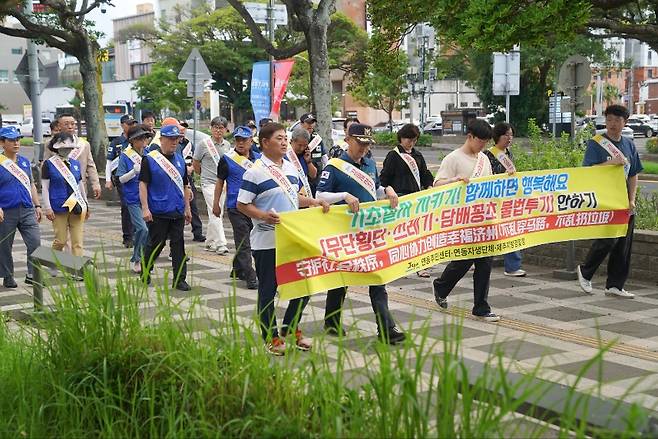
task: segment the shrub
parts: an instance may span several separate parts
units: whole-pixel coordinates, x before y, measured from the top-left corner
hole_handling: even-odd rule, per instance
[[[585,137],[589,137],[587,133],[578,134],[576,138],[576,142],[572,142],[568,135],[564,133],[561,137],[543,137],[540,129],[536,124],[533,118],[528,121],[529,139],[530,150],[517,148],[512,151],[515,157],[515,164],[518,171],[542,170],[547,169],[555,169],[581,166],[584,155],[584,145]]]
[[[646,145],[647,151],[652,154],[658,154],[658,137],[655,137],[648,140],[647,139]]]
[[[379,132],[374,134],[374,138],[377,145],[394,146],[398,145],[397,134],[396,132]],[[429,134],[421,134],[416,145],[419,146],[432,146],[432,136]]]
[[[636,199],[636,226],[638,229],[658,231],[658,192],[653,191],[646,195],[642,194],[639,189]]]

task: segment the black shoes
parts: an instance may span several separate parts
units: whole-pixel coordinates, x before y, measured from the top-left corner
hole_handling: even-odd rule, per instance
[[[133,240],[129,239],[124,239],[123,242],[124,247],[127,248],[132,248],[134,245]]]
[[[382,333],[382,332],[379,333],[379,337],[382,342],[387,344],[394,345],[402,342],[406,339],[406,335],[396,327],[392,327]]]
[[[193,239],[194,242],[204,242],[206,241],[206,237],[202,235],[198,236],[195,236]]]
[[[336,325],[328,324],[325,323],[324,328],[325,333],[331,336],[337,337],[341,336],[345,337],[347,334],[347,332],[344,326],[340,325]]]
[[[175,287],[176,290],[182,291],[186,292],[191,290],[191,288],[189,284],[184,280],[182,280],[178,282],[178,283]]]
[[[32,276],[30,275],[26,275],[25,279],[25,283],[28,285],[34,285],[34,281]]]
[[[17,288],[18,286],[16,282],[13,277],[14,276],[8,276],[3,278],[3,286],[6,288]]]
[[[246,280],[243,273],[239,271],[237,271],[233,269],[228,276],[232,279],[236,278],[240,280]]]
[[[257,290],[258,288],[258,282],[255,280],[251,281],[247,281],[247,289],[252,290]]]

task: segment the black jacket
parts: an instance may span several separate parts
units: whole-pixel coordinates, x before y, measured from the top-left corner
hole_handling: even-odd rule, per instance
[[[391,186],[396,191],[398,195],[406,195],[432,186],[434,178],[432,174],[428,169],[423,155],[414,147],[410,154],[415,160],[418,166],[420,177],[422,187],[419,188],[417,183],[413,175],[406,162],[399,155],[395,150],[391,150],[387,155],[384,161],[382,170],[380,174],[380,180],[382,187]],[[396,147],[402,154],[406,154],[401,146]]]

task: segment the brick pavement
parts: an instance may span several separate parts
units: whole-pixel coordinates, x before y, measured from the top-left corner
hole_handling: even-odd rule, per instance
[[[596,294],[590,296],[582,293],[575,282],[559,281],[551,277],[551,269],[527,265],[528,277],[517,279],[503,276],[501,268],[494,269],[490,298],[493,309],[503,317],[499,324],[484,323],[471,318],[472,279],[468,276],[461,281],[450,296],[448,312],[440,312],[433,300],[431,280],[410,276],[389,284],[390,305],[398,324],[412,336],[413,343],[420,344],[424,335],[430,339],[426,349],[439,354],[442,350],[442,336],[454,334],[456,322],[462,322],[462,348],[464,357],[485,363],[494,349],[502,349],[507,366],[522,372],[540,366],[538,376],[556,382],[573,383],[579,370],[596,352],[600,344],[613,340],[617,342],[605,355],[601,370],[594,368],[578,383],[578,389],[592,389],[600,385],[602,395],[637,402],[654,410],[658,402],[658,286],[629,281],[627,289],[637,294],[634,300],[613,299],[603,295],[602,277],[595,278]],[[221,256],[204,251],[202,244],[193,243],[189,225],[186,229],[186,244],[191,260],[188,279],[193,286],[193,294],[172,291],[171,296],[181,304],[181,318],[187,331],[202,331],[215,328],[229,303],[235,302],[238,319],[256,329],[253,319],[256,305],[256,291],[246,290],[244,282],[229,280],[230,256]],[[315,348],[322,346],[330,357],[335,357],[337,343],[342,343],[350,357],[350,385],[357,386],[364,379],[361,371],[379,364],[374,346],[376,329],[366,287],[352,287],[348,296],[344,318],[350,333],[345,341],[322,336]],[[130,250],[122,247],[117,208],[92,201],[92,217],[86,226],[85,251],[90,257],[104,250],[106,263],[98,262],[99,270],[111,281],[117,277],[117,266],[127,269]],[[22,282],[26,270],[25,249],[21,239],[17,236],[15,247],[17,290],[0,289],[0,310],[5,312],[32,308],[32,293]],[[315,337],[321,335],[325,294],[319,294],[312,297],[302,322],[305,333]],[[153,283],[157,284],[170,266],[164,250]],[[144,304],[144,319],[154,318],[156,312],[155,295],[151,287],[151,302]],[[54,236],[47,220],[42,226],[42,243],[47,246]],[[195,316],[185,316],[185,311],[198,296],[202,305]],[[440,274],[443,266],[439,265],[431,270],[433,276]],[[231,227],[226,220],[227,238],[232,241]]]

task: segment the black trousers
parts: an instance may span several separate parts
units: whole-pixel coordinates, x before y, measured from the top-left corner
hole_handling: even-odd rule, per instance
[[[117,190],[120,199],[121,205],[121,221],[122,229],[123,241],[132,241],[134,236],[134,231],[131,220],[130,216],[123,194],[123,190],[122,185],[118,178],[113,174],[111,178],[113,183]]]
[[[147,244],[144,250],[145,266],[149,266],[149,274],[152,269],[166,241],[170,240],[170,245],[172,260],[172,267],[173,271],[172,275],[174,287],[179,282],[186,279],[187,269],[187,258],[185,253],[184,240],[184,229],[185,221],[184,217],[174,218],[159,217],[154,215],[152,222],[148,223],[149,235]]]
[[[395,326],[395,322],[390,312],[388,304],[388,297],[386,289],[384,285],[374,285],[369,287],[369,294],[372,308],[374,312],[379,332],[381,333],[389,330]],[[338,328],[340,324],[343,305],[347,290],[346,286],[330,290],[327,294],[325,310],[325,325]]]
[[[194,194],[193,198],[190,203],[191,214],[192,216],[191,224],[192,232],[194,237],[199,237],[203,236],[202,223],[200,218],[198,209],[197,204],[198,193],[196,188],[194,184],[191,184],[192,192]]]
[[[595,240],[588,254],[584,263],[580,266],[582,275],[587,279],[591,280],[598,268],[609,254],[609,258],[607,268],[607,273],[606,288],[614,288],[623,289],[629,275],[632,250],[635,217],[633,214],[629,220],[627,233],[625,237],[602,239]]]
[[[257,250],[253,251],[253,255],[255,262],[259,285],[258,286],[258,314],[259,322],[263,339],[267,341],[279,336],[278,333],[274,302],[277,290],[277,285],[275,269],[275,249],[269,249],[265,250]],[[297,327],[302,315],[304,309],[309,301],[309,296],[295,299],[289,301],[288,307],[285,313],[281,329],[284,334],[294,331]]]
[[[250,242],[250,233],[253,227],[252,220],[248,217],[234,208],[229,208],[227,212],[233,229],[236,252],[232,262],[234,271],[238,276],[244,278],[247,282],[256,281],[256,273],[253,266]]]
[[[446,298],[454,288],[457,283],[466,275],[473,264],[475,264],[474,281],[474,306],[472,312],[473,315],[480,316],[490,313],[491,309],[487,301],[490,283],[490,278],[492,267],[492,257],[485,257],[483,258],[454,261],[451,261],[447,266],[440,277],[434,280],[434,292],[437,299],[442,298]]]

